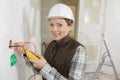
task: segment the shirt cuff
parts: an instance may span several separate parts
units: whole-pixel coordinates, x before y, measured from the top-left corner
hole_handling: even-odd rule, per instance
[[[48,63],[41,69],[40,73],[44,76],[42,77],[47,77],[49,74],[52,68],[51,67]]]

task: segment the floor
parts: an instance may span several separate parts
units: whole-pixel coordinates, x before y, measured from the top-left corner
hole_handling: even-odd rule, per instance
[[[95,80],[118,80],[118,79],[116,79],[114,74],[106,74],[106,73],[100,73]],[[84,80],[93,80],[93,76],[95,75],[93,73],[87,74],[85,76]],[[119,79],[120,80],[120,79]]]

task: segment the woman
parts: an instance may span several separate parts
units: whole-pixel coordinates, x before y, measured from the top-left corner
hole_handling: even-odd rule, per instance
[[[72,30],[72,26],[74,22],[74,19],[72,11],[67,5],[63,4],[55,4],[51,9],[49,13],[48,18],[47,18],[50,23],[50,31],[52,35],[53,39],[53,41],[51,41],[47,47],[46,52],[45,50],[44,58],[43,56],[39,56],[40,58],[40,60],[30,60],[35,68],[39,69],[44,79],[45,80],[83,80],[84,72],[86,57],[86,50],[84,46],[75,40],[73,39],[69,36],[69,32]]]

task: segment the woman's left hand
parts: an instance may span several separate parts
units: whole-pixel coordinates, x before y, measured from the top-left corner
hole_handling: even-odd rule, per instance
[[[38,69],[42,69],[45,65],[47,63],[46,59],[42,56],[37,56],[41,59],[37,60],[35,60],[29,59],[30,62],[32,62],[34,67]]]

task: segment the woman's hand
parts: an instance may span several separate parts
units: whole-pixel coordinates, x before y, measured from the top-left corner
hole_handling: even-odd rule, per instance
[[[46,59],[42,56],[39,56],[40,59],[39,60],[35,60],[29,59],[30,62],[32,62],[34,67],[38,69],[42,69],[45,65],[47,63]]]
[[[25,51],[27,47],[26,47],[26,45],[25,46],[23,42],[15,43],[14,45],[16,45],[17,47],[15,48],[15,50],[17,54],[25,54]],[[17,46],[18,45],[18,46]]]

